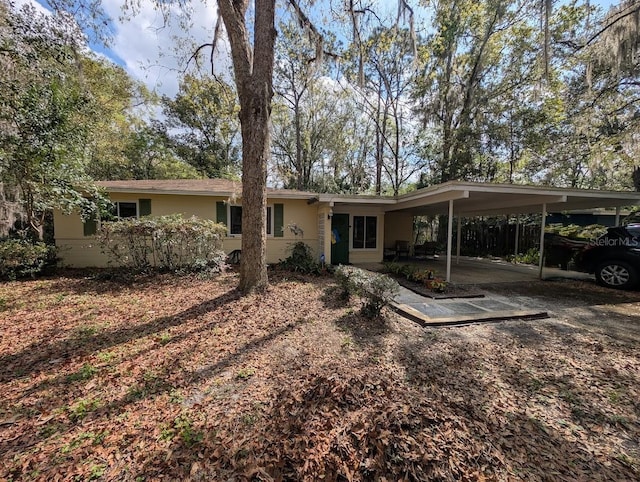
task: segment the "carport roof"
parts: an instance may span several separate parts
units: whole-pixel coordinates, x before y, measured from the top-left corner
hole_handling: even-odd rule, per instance
[[[540,212],[542,204],[546,204],[548,212],[558,212],[585,209],[628,206],[640,204],[640,193],[636,192],[608,191],[508,184],[479,183],[455,181],[445,183],[421,189],[395,197],[353,196],[320,195],[320,201],[344,204],[381,204],[386,212],[400,211],[409,212],[414,215],[423,215],[446,214],[449,208],[449,201],[453,200],[455,215],[472,216],[481,215],[522,214]]]

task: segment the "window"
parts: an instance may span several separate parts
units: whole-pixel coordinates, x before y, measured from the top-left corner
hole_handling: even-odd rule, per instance
[[[229,235],[242,235],[242,206],[229,206]],[[273,231],[273,225],[272,206],[267,206],[266,216],[267,218],[267,235],[272,235]]]
[[[100,225],[101,221],[110,221],[115,219],[132,218],[137,218],[143,216],[147,216],[151,215],[151,199],[138,199],[138,202],[133,201],[125,202],[119,201],[113,202],[113,206],[110,212],[111,216],[108,216],[101,220],[98,215],[94,219],[90,219],[83,222],[83,232],[84,236],[90,236],[95,235]]]
[[[377,245],[377,216],[353,216],[353,249],[376,249]]]
[[[114,202],[114,209],[113,213],[116,217],[121,218],[125,218],[138,217],[138,208],[136,202]]]
[[[230,220],[229,227],[229,231],[230,235],[240,235],[242,232],[242,206],[229,206],[229,216]]]
[[[272,229],[272,210],[271,206],[267,206],[266,218],[267,216],[266,222],[267,226],[266,227],[267,231],[267,235],[272,235],[273,230]]]

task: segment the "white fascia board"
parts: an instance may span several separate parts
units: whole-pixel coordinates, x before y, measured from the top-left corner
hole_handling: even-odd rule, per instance
[[[239,193],[228,191],[208,191],[172,190],[162,190],[150,188],[146,189],[140,188],[132,189],[130,188],[111,187],[105,188],[108,193],[150,194],[161,195],[203,196],[216,197],[229,197],[234,196],[239,197]],[[267,192],[267,199],[281,199],[304,200],[309,200],[312,196],[305,194],[298,193],[294,194],[276,192],[272,193]]]
[[[438,195],[449,192],[468,192],[467,187],[458,182],[452,181],[444,184],[432,186],[398,196],[397,199],[399,203],[410,201],[416,199],[421,199]]]
[[[467,213],[480,215],[484,212],[492,212],[496,210],[503,212],[509,212],[510,208],[517,212],[524,212],[520,209],[528,209],[532,207],[542,206],[543,202],[549,205],[554,204],[561,204],[567,202],[567,196],[559,196],[537,196],[534,204],[530,197],[523,199],[514,198],[510,199],[499,199],[490,202],[478,203],[478,206],[468,209],[460,208],[459,214],[463,215]]]
[[[267,192],[267,198],[272,199],[280,199],[299,200],[303,200],[307,201],[315,196],[311,195],[305,194],[293,194],[281,193],[275,192],[271,193]]]
[[[544,196],[564,195],[570,197],[580,197],[636,200],[640,200],[640,193],[625,191],[613,191],[581,189],[566,188],[560,187],[538,186],[503,184],[479,184],[469,183],[467,186],[470,191],[483,192],[490,192],[516,194],[530,194]]]
[[[426,206],[445,202],[468,198],[470,194],[468,190],[446,190],[436,193],[433,192],[429,193],[423,193],[419,196],[415,196],[409,199],[404,198],[398,201],[396,205],[392,208],[388,208],[387,210],[392,210],[408,209],[422,206]]]
[[[321,194],[318,201],[328,203],[333,206],[340,204],[362,204],[385,205],[393,205],[397,203],[396,199],[391,197],[363,196],[345,196],[326,194]]]
[[[134,189],[130,188],[108,187],[110,188],[105,188],[108,193],[118,193],[141,194],[170,195],[202,196],[221,197],[230,197],[235,193],[228,191],[229,192],[197,191],[175,190],[174,189],[168,190],[162,190],[150,188],[149,189],[139,188]]]

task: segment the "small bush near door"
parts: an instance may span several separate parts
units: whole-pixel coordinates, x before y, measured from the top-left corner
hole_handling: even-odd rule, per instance
[[[395,280],[383,274],[370,272],[356,267],[339,265],[335,271],[335,275],[339,283],[343,289],[345,295],[356,295],[362,297],[365,301],[361,312],[368,318],[374,318],[380,315],[382,309],[393,301],[399,292],[399,285]]]

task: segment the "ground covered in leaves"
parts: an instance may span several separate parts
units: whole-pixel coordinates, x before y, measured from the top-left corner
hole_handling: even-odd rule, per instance
[[[637,480],[640,476],[640,295],[616,294],[585,282],[548,282],[522,287],[520,292],[548,301],[554,317],[548,320],[516,321],[426,330],[390,312],[372,322],[360,317],[358,300],[342,301],[331,278],[305,278],[274,272],[269,292],[241,298],[234,289],[238,279],[232,272],[211,280],[167,275],[135,278],[129,282],[98,280],[85,273],[68,273],[57,278],[0,284],[0,480],[535,480]]]

